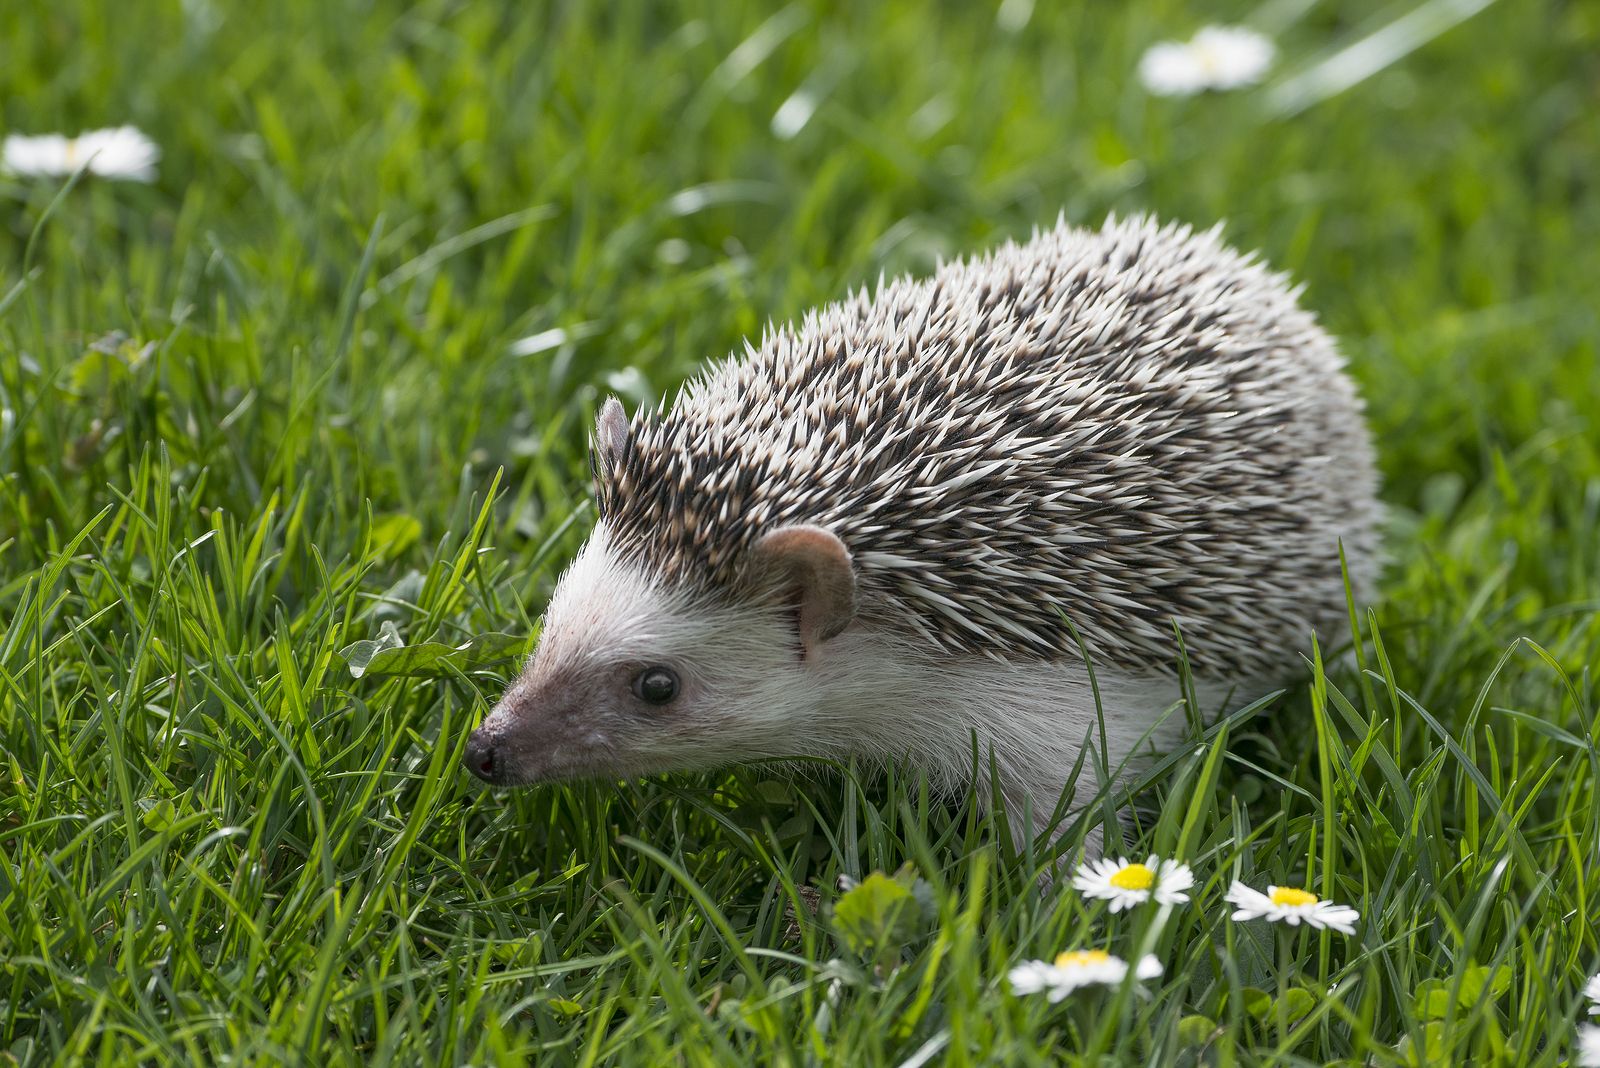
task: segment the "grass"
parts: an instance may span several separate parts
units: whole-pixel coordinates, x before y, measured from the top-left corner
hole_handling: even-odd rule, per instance
[[[1148,99],[1129,75],[1145,45],[1203,21],[1172,3],[1086,4],[992,5],[466,4],[445,1],[106,4],[0,6],[0,126],[31,133],[136,122],[166,149],[158,184],[0,182],[0,1062],[1043,1064],[1564,1064],[1600,952],[1600,440],[1594,280],[1600,277],[1600,129],[1593,121],[1600,9],[1579,3],[1430,4],[1406,25],[1416,48],[1345,90],[1308,70],[1407,13],[1405,3],[1218,3],[1205,19],[1250,17],[1279,36],[1279,75],[1263,90],[1183,101]],[[1261,715],[1214,726],[1155,776],[1125,848],[1185,856],[1200,876],[1192,908],[1109,917],[1062,887],[1039,892],[1040,854],[1013,847],[973,802],[936,802],[913,776],[791,778],[771,768],[495,796],[474,788],[456,766],[463,739],[514,665],[448,651],[476,636],[484,658],[520,646],[589,521],[582,442],[599,397],[654,398],[761,327],[871,280],[1024,233],[1062,211],[1081,223],[1132,210],[1210,224],[1294,273],[1349,353],[1369,404],[1385,473],[1392,560],[1379,601],[1359,607],[1359,656],[1314,672]],[[1099,942],[1165,962],[1147,993],[1092,993],[1055,1007],[1007,994],[1000,977],[1017,960]],[[1232,877],[1306,885],[1363,912],[1354,938],[1228,924],[1222,895]],[[353,672],[340,650],[386,633],[411,648],[410,675]],[[910,865],[923,881],[907,908],[910,873],[834,916],[835,880]]]

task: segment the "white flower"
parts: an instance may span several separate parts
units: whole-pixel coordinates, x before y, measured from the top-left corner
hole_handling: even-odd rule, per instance
[[[1590,1015],[1600,1015],[1600,974],[1595,974],[1588,982],[1584,989],[1584,995],[1590,1002],[1589,1011]]]
[[[1275,50],[1271,40],[1257,32],[1241,27],[1210,26],[1200,30],[1190,42],[1164,41],[1151,46],[1142,56],[1139,66],[1140,79],[1150,93],[1166,96],[1187,96],[1209,89],[1223,90],[1239,88],[1259,82],[1273,61]]]
[[[1194,885],[1192,870],[1186,865],[1174,860],[1161,861],[1152,854],[1143,863],[1131,862],[1124,858],[1114,861],[1103,858],[1090,864],[1080,865],[1072,881],[1073,886],[1087,897],[1111,901],[1110,912],[1115,913],[1152,899],[1165,906],[1189,901],[1186,891]]]
[[[1050,1003],[1057,1003],[1078,988],[1089,985],[1115,986],[1122,983],[1128,971],[1127,961],[1101,950],[1079,950],[1059,954],[1053,961],[1033,960],[1014,967],[1008,974],[1008,980],[1014,993],[1021,995],[1045,992]],[[1135,975],[1140,981],[1162,975],[1162,964],[1152,955],[1147,955],[1136,964]]]
[[[0,169],[25,177],[58,177],[70,175],[83,168],[103,178],[144,182],[153,182],[161,154],[160,147],[132,125],[85,132],[72,139],[58,134],[34,136],[8,135],[0,146]]]
[[[1587,1068],[1600,1068],[1600,1026],[1584,1025],[1578,1030],[1577,1039],[1576,1063]]]
[[[1354,933],[1354,925],[1360,914],[1351,907],[1320,900],[1317,896],[1299,888],[1272,886],[1263,894],[1235,880],[1226,896],[1226,900],[1237,907],[1231,918],[1236,921],[1265,918],[1273,922],[1284,922],[1294,926],[1304,922],[1311,927],[1332,929],[1348,935]]]

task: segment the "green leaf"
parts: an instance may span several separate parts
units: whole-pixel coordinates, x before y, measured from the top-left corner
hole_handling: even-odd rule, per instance
[[[915,936],[919,925],[919,908],[913,891],[901,880],[875,871],[840,897],[833,907],[833,922],[840,936],[851,951],[864,958],[881,960],[892,953],[896,953]]]
[[[172,827],[176,820],[176,809],[174,803],[169,799],[159,799],[150,804],[143,814],[142,821],[145,827],[157,831],[163,831]]]
[[[756,784],[753,792],[766,804],[776,806],[787,806],[794,804],[795,794],[792,784],[775,780],[762,780]]]
[[[1446,1063],[1443,1059],[1445,1044],[1443,1024],[1438,1022],[1432,1022],[1425,1025],[1422,1030],[1422,1042],[1419,1050],[1413,1036],[1409,1034],[1402,1037],[1396,1047],[1396,1051],[1405,1065],[1418,1066]]]
[[[512,658],[526,651],[528,637],[497,632],[478,635],[459,645],[432,642],[404,645],[392,620],[385,621],[377,639],[358,641],[340,650],[340,656],[345,659],[353,677],[410,677],[429,678],[449,676],[457,672]]]
[[[1292,1022],[1308,1014],[1315,1006],[1315,999],[1310,993],[1303,989],[1291,988],[1278,1000],[1285,1008],[1285,1018]]]
[[[504,965],[526,967],[538,964],[541,958],[541,938],[536,934],[526,939],[502,941],[494,944],[492,948],[493,959]]]
[[[1511,978],[1510,969],[1502,966],[1492,968],[1482,965],[1474,965],[1463,972],[1458,997],[1458,1004],[1465,1008],[1469,1008],[1477,1002],[1485,989],[1489,991],[1491,1000],[1497,999],[1509,989]]]
[[[1204,1047],[1210,1044],[1220,1032],[1219,1025],[1207,1016],[1197,1014],[1184,1017],[1179,1021],[1177,1030],[1179,1041],[1185,1047]]]
[[[381,624],[378,637],[374,639],[358,641],[340,650],[339,655],[346,661],[354,678],[360,678],[367,672],[373,659],[382,652],[403,647],[404,643],[394,622],[386,621]]]
[[[153,341],[140,346],[132,342],[119,332],[115,332],[95,341],[71,366],[64,383],[67,392],[80,397],[104,397],[109,395],[115,387],[130,378],[133,372],[145,364],[156,347]]]
[[[372,552],[381,558],[392,560],[414,545],[422,534],[422,524],[417,518],[404,513],[394,513],[379,518],[373,524],[370,535]]]
[[[1462,972],[1455,1000],[1458,1014],[1472,1009],[1487,989],[1491,1002],[1503,995],[1509,987],[1511,976],[1508,968],[1473,965]],[[1416,1015],[1425,1020],[1442,1020],[1449,1014],[1452,979],[1430,979],[1418,985],[1414,998]]]
[[[425,586],[425,576],[418,570],[410,569],[379,596],[371,611],[371,619],[381,625],[385,622],[398,623],[411,617],[419,612],[417,605]]]
[[[1448,1015],[1450,1004],[1447,982],[1440,980],[1429,980],[1420,984],[1414,996],[1414,1005],[1417,1016],[1424,1020],[1439,1020]]]

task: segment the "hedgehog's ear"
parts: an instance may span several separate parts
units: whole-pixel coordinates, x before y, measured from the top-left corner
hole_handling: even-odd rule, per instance
[[[597,415],[593,451],[596,481],[609,481],[627,455],[630,439],[630,428],[626,414],[620,401],[614,396],[608,398]]]
[[[802,656],[806,658],[813,656],[818,645],[842,632],[853,621],[856,610],[856,582],[849,550],[837,536],[821,527],[810,525],[789,525],[770,531],[759,539],[753,550],[757,567],[786,589],[794,604]]]

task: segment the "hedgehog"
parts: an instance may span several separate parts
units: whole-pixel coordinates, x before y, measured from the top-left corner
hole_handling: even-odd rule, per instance
[[[1034,831],[1042,815],[1079,811],[1109,784],[1073,768],[1110,768],[1121,782],[1151,754],[1181,742],[1183,688],[1216,711],[1264,696],[1305,670],[1306,651],[1348,635],[1348,593],[1365,594],[1377,578],[1377,479],[1362,404],[1335,345],[1284,277],[1208,232],[1137,217],[1090,230],[1057,226],[972,259],[942,264],[930,278],[891,280],[776,329],[685,386],[673,405],[628,415],[614,397],[600,407],[590,448],[598,522],[555,589],[532,657],[464,747],[471,773],[500,787],[585,777],[626,778],[772,758],[904,763],[950,791],[990,776],[1013,824]]]

